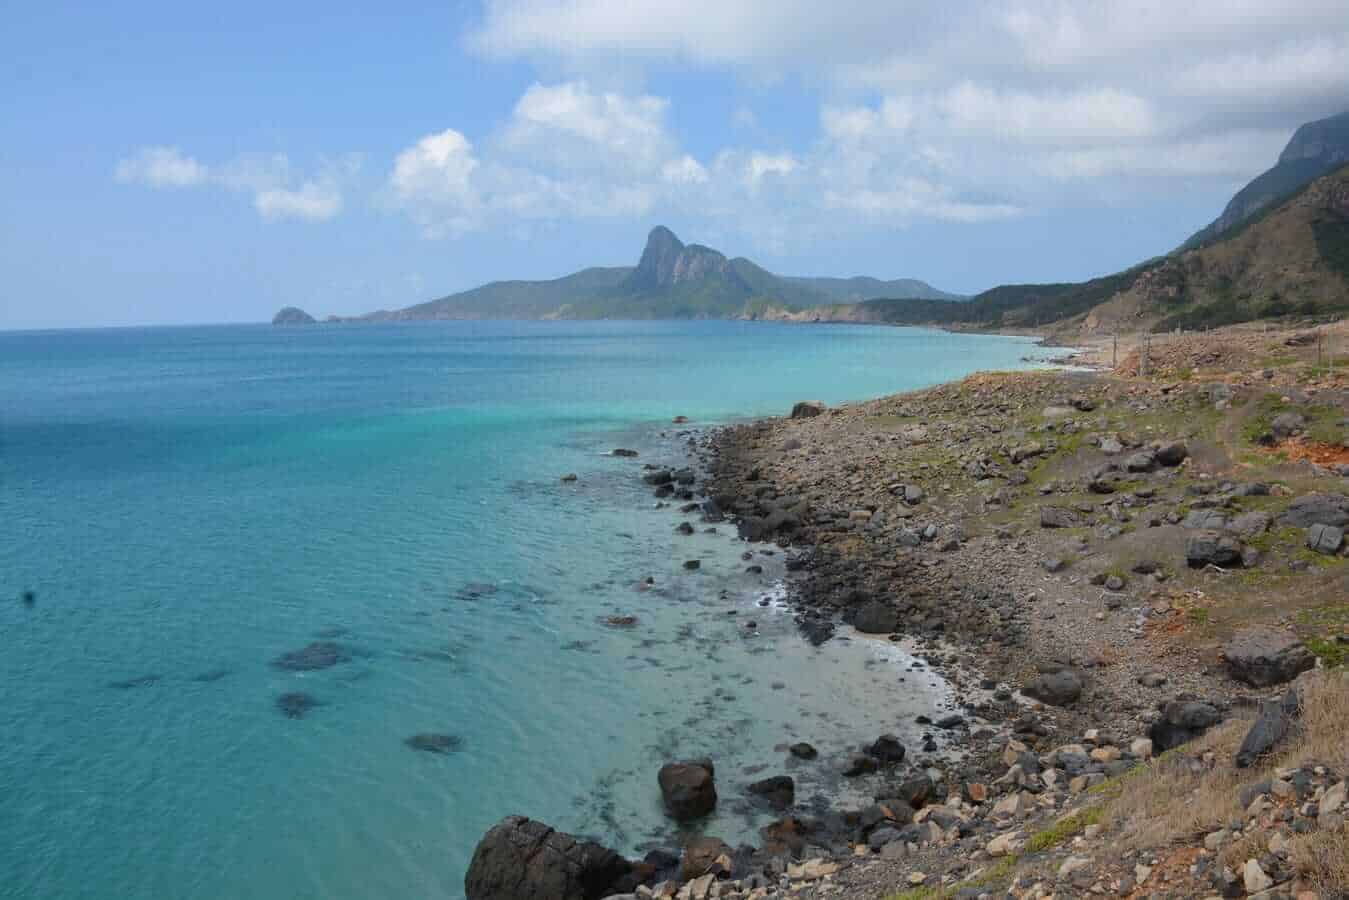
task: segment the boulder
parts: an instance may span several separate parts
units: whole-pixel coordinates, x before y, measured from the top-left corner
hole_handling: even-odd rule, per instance
[[[1069,528],[1077,525],[1077,517],[1072,511],[1065,508],[1052,506],[1043,506],[1040,511],[1040,522],[1042,528]]]
[[[1127,457],[1124,464],[1129,473],[1146,473],[1154,471],[1158,465],[1155,455],[1149,451],[1140,451]]]
[[[1033,441],[1013,448],[1009,454],[1013,463],[1019,463],[1025,460],[1041,455],[1044,451],[1044,447],[1041,443]]]
[[[676,821],[687,822],[695,820],[710,813],[715,807],[717,800],[712,761],[702,760],[669,763],[661,768],[658,775],[658,781],[667,813]]]
[[[1259,716],[1248,731],[1235,757],[1236,766],[1241,769],[1251,766],[1258,758],[1284,739],[1292,728],[1293,720],[1299,710],[1300,702],[1296,690],[1290,690],[1281,700],[1264,702]]]
[[[1270,430],[1274,437],[1282,440],[1301,433],[1307,427],[1307,420],[1302,414],[1290,411],[1276,416],[1271,423]]]
[[[1304,495],[1293,500],[1288,508],[1279,519],[1280,525],[1307,528],[1317,524],[1329,525],[1342,528],[1349,525],[1349,496],[1329,493],[1317,493]]]
[[[750,784],[748,788],[750,793],[762,798],[776,809],[786,809],[794,803],[794,779],[784,774],[763,779]]]
[[[1201,735],[1224,718],[1221,711],[1211,704],[1192,700],[1175,700],[1163,705],[1160,716],[1149,729],[1149,737],[1153,744],[1154,752],[1160,753],[1181,745]]]
[[[796,402],[793,407],[790,414],[790,418],[797,419],[817,417],[823,413],[827,408],[826,404],[821,401],[816,400]]]
[[[1336,526],[1317,523],[1311,526],[1307,532],[1307,547],[1315,552],[1327,555],[1336,555],[1344,543],[1345,537],[1343,529]]]
[[[814,746],[805,742],[799,742],[791,745],[788,748],[791,755],[797,758],[809,760],[817,758],[818,752]]]
[[[884,763],[897,763],[902,762],[906,754],[906,748],[895,735],[885,734],[876,739],[872,744],[867,747],[867,754]]]
[[[1245,539],[1255,538],[1263,534],[1268,530],[1271,520],[1268,514],[1258,511],[1254,511],[1238,515],[1227,524],[1227,529]]]
[[[1296,636],[1284,630],[1270,627],[1255,627],[1238,633],[1223,649],[1224,660],[1229,673],[1234,679],[1255,687],[1265,687],[1290,681],[1315,665],[1315,657]]]
[[[1213,530],[1202,530],[1189,537],[1186,542],[1185,552],[1188,565],[1193,568],[1201,568],[1207,565],[1213,565],[1220,568],[1241,567],[1243,560],[1243,545],[1236,539]]]
[[[857,611],[853,624],[856,629],[866,634],[887,634],[895,632],[898,622],[898,617],[894,608],[889,605],[879,601],[870,601]]]
[[[680,877],[687,882],[710,873],[718,874],[722,871],[729,875],[733,849],[718,837],[704,836],[695,839],[685,846],[680,867]]]
[[[1056,672],[1037,675],[1023,686],[1022,693],[1049,705],[1065,707],[1076,701],[1082,692],[1084,685],[1082,677],[1076,672],[1070,669],[1062,669]]]
[[[629,884],[632,865],[613,851],[592,842],[583,842],[572,836],[522,816],[509,816],[487,832],[477,845],[465,877],[466,900],[593,900],[634,888],[636,884]]]
[[[1190,530],[1222,530],[1228,527],[1227,517],[1216,509],[1195,509],[1189,513],[1181,523],[1181,527]]]
[[[1189,455],[1188,447],[1184,442],[1176,441],[1163,444],[1156,450],[1155,459],[1161,466],[1172,467],[1180,465]]]

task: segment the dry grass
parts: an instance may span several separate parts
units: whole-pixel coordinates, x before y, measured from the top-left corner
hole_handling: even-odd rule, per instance
[[[1349,830],[1343,827],[1334,831],[1320,831],[1298,838],[1290,843],[1291,860],[1299,875],[1316,887],[1321,896],[1327,898],[1341,898],[1349,896]]]
[[[1343,773],[1349,765],[1349,673],[1317,671],[1306,677],[1301,687],[1303,707],[1299,732],[1289,737],[1275,752],[1252,768],[1237,770],[1232,760],[1251,721],[1231,720],[1181,749],[1164,755],[1142,773],[1130,779],[1129,788],[1109,806],[1108,818],[1119,827],[1122,842],[1136,849],[1149,849],[1199,839],[1241,813],[1237,797],[1240,786],[1268,778],[1274,768],[1317,763]],[[1201,760],[1211,750],[1215,763],[1208,767]]]

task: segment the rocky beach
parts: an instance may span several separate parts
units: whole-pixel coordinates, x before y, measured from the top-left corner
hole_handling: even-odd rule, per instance
[[[465,883],[469,900],[559,897],[838,897],[1344,897],[1347,885],[1344,781],[1349,772],[1349,689],[1342,666],[1348,649],[1349,398],[1342,371],[1322,365],[1302,332],[1248,331],[1177,340],[1139,366],[1138,347],[1126,344],[1115,369],[977,375],[939,387],[840,407],[803,400],[787,415],[687,437],[706,472],[648,467],[640,474],[654,495],[700,529],[729,520],[747,542],[746,566],[760,541],[784,549],[795,623],[815,643],[851,638],[916,642],[921,660],[956,689],[960,709],[915,722],[922,737],[905,742],[891,734],[854,735],[855,753],[818,757],[809,741],[788,743],[747,790],[780,812],[755,846],[730,847],[696,825],[727,793],[744,789],[709,759],[671,759],[649,782],[671,818],[672,843],[636,861],[518,816],[503,820],[479,844]],[[795,807],[789,762],[833,769],[872,802]]]

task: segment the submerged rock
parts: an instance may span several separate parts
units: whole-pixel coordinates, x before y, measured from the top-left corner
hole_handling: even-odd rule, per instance
[[[509,816],[487,832],[477,845],[465,877],[466,900],[594,900],[633,888],[633,865],[613,851],[593,842],[583,842],[572,836],[522,816]]]
[[[107,685],[112,689],[125,690],[152,686],[158,683],[163,677],[157,674],[148,674],[139,677],[111,682]]]
[[[764,799],[773,807],[779,809],[786,809],[794,803],[794,779],[785,775],[778,775],[769,777],[753,783],[748,786],[749,792]]]
[[[452,753],[462,746],[462,739],[455,735],[435,733],[423,733],[407,738],[404,742],[409,748],[420,751],[442,754]]]
[[[286,692],[277,697],[276,704],[279,711],[288,718],[301,719],[312,709],[319,705],[318,701],[311,695],[301,692]]]
[[[299,650],[287,652],[276,658],[272,664],[275,668],[292,671],[310,671],[324,669],[350,660],[351,656],[344,646],[332,641],[316,641]]]

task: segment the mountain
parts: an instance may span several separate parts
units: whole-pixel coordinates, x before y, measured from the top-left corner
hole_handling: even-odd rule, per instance
[[[1287,199],[1267,206],[1201,246],[1144,262],[1125,271],[1079,283],[1003,285],[962,302],[870,300],[840,312],[844,320],[979,327],[1052,328],[1068,336],[1145,329],[1161,332],[1177,328],[1197,329],[1290,314],[1313,315],[1349,313],[1349,164],[1304,186]]]
[[[1216,220],[1189,238],[1181,249],[1193,249],[1211,242],[1269,206],[1290,197],[1307,184],[1349,162],[1349,111],[1327,118],[1307,123],[1299,127],[1273,167],[1251,181],[1234,196]]]
[[[729,259],[719,251],[699,244],[684,244],[670,229],[659,225],[651,231],[636,267],[589,268],[558,279],[538,281],[501,281],[398,310],[374,312],[360,318],[379,321],[452,319],[749,318],[786,318],[810,308],[882,297],[957,300],[961,298],[914,279],[834,278],[786,277],[771,273],[746,258]]]

